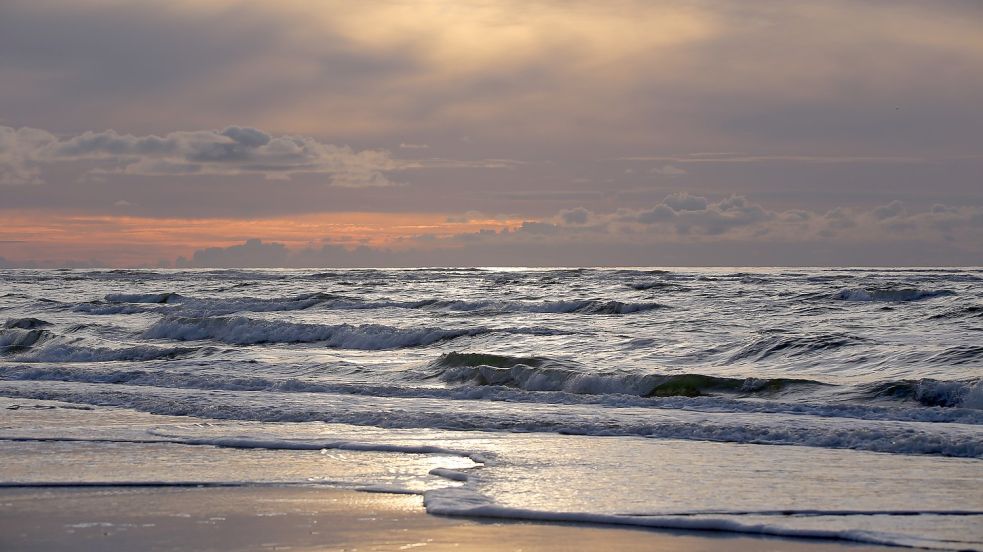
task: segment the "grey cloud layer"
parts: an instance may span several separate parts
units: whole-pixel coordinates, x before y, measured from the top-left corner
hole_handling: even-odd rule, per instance
[[[562,211],[550,220],[527,221],[514,230],[485,230],[443,238],[422,235],[402,241],[392,248],[346,248],[330,243],[330,237],[323,246],[291,251],[282,244],[253,239],[239,245],[198,250],[191,259],[178,259],[178,267],[318,267],[454,265],[469,266],[697,265],[753,266],[758,265],[961,265],[968,259],[983,259],[983,208],[937,205],[926,211],[909,211],[899,200],[873,209],[838,208],[824,213],[797,210],[771,211],[739,195],[716,200],[675,193],[651,208],[597,214],[582,208]]]
[[[971,214],[983,206],[983,158],[978,139],[983,133],[983,12],[978,1],[949,0],[732,2],[727,0],[505,1],[467,3],[316,0],[142,2],[131,0],[5,0],[0,2],[0,205],[0,209],[157,218],[263,218],[343,211],[440,213],[452,218],[472,210],[530,220],[522,232],[459,237],[459,242],[477,243],[487,256],[519,262],[548,258],[537,239],[571,250],[558,259],[578,259],[577,240],[596,240],[597,263],[614,252],[658,242],[710,248],[713,240],[812,243],[833,249],[898,247],[896,258],[915,263],[962,257],[962,264],[979,263]],[[902,256],[904,237],[921,256]]]
[[[781,211],[771,210],[740,195],[733,195],[715,201],[681,192],[672,194],[652,207],[632,210],[622,209],[612,213],[594,213],[583,208],[561,212],[550,221],[528,222],[516,232],[523,233],[607,240],[617,236],[623,240],[644,242],[675,241],[688,243],[745,240],[758,240],[763,245],[775,241],[845,243],[849,242],[874,244],[894,241],[918,243],[945,243],[965,251],[968,259],[983,259],[983,207],[968,206],[956,207],[937,204],[926,210],[909,210],[903,202],[897,200],[868,209],[839,207],[825,212],[792,209]]]
[[[390,185],[383,172],[398,169],[399,165],[386,152],[370,150],[356,152],[350,148],[321,143],[309,137],[293,136],[274,136],[254,128],[231,126],[221,130],[174,132],[159,136],[134,136],[110,130],[99,132],[89,131],[63,140],[45,130],[0,126],[0,185],[39,183],[40,168],[46,164],[79,161],[97,162],[99,172],[154,176],[259,174],[269,178],[286,178],[295,173],[317,173],[330,175],[335,185],[358,187]]]
[[[466,135],[496,150],[490,155],[512,157],[531,146],[575,156],[574,150],[603,144],[613,156],[722,147],[787,154],[906,157],[935,153],[973,153],[966,145],[983,123],[979,105],[983,48],[978,31],[983,15],[974,3],[951,0],[876,2],[833,0],[827,2],[625,1],[614,7],[594,2],[524,2],[504,0],[454,10],[440,3],[302,1],[209,3],[100,1],[94,2],[7,0],[0,8],[0,66],[10,80],[0,91],[0,115],[22,125],[69,129],[112,127],[139,134],[160,129],[217,127],[234,120],[265,128],[295,128],[331,142],[368,139],[394,149],[401,143],[466,148],[459,140]]]

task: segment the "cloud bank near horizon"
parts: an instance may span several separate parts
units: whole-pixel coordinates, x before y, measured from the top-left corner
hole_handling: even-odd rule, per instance
[[[965,258],[983,259],[983,209],[937,205],[926,211],[909,211],[900,200],[870,209],[837,208],[821,214],[802,210],[771,211],[741,196],[731,196],[712,202],[705,197],[676,193],[650,208],[598,214],[582,208],[564,211],[547,220],[525,221],[513,229],[487,230],[440,237],[425,234],[401,240],[390,247],[345,247],[326,240],[321,246],[290,249],[281,243],[252,239],[238,245],[200,249],[189,258],[179,258],[174,265],[185,268],[292,267],[514,266],[662,266],[677,265],[726,266],[935,264],[960,266]]]
[[[337,234],[343,226],[321,226],[326,233],[311,233],[318,219],[298,221],[302,227],[292,230],[287,221],[235,225],[238,235],[262,228],[289,231],[290,243],[261,235],[231,245],[204,246],[185,256],[166,258],[166,248],[156,250],[159,260],[139,266],[193,268],[272,267],[535,266],[571,266],[690,265],[694,266],[861,265],[973,265],[964,259],[983,259],[983,207],[936,204],[927,209],[915,209],[898,200],[870,208],[839,207],[822,212],[799,209],[771,209],[744,196],[732,195],[714,199],[678,191],[649,206],[603,212],[582,208],[565,209],[542,219],[498,219],[492,215],[472,212],[423,225],[414,225],[415,216],[404,216],[405,226],[382,240],[369,240],[377,231],[365,225],[376,219],[362,215],[348,223],[348,231],[360,228],[364,236]],[[88,267],[109,265],[97,258],[20,261],[0,259],[0,267]],[[208,222],[195,221],[191,227],[181,228],[175,239],[209,228]],[[82,228],[93,228],[97,220],[80,220]],[[121,247],[140,250],[140,242],[131,242]],[[220,232],[210,240],[223,242]]]

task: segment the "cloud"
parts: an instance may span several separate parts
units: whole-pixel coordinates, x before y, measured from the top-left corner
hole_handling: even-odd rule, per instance
[[[4,161],[0,182],[50,184],[5,198],[5,208],[73,209],[104,214],[119,197],[134,202],[134,213],[148,216],[266,216],[331,210],[429,210],[446,214],[474,209],[540,217],[579,205],[595,211],[651,206],[670,190],[717,198],[735,189],[768,200],[820,211],[836,205],[881,204],[903,197],[909,205],[978,203],[981,162],[959,158],[978,153],[973,146],[983,128],[982,13],[971,2],[903,3],[903,8],[858,0],[831,3],[792,0],[779,3],[672,0],[664,2],[626,1],[613,11],[593,2],[484,2],[472,9],[447,9],[441,2],[74,2],[69,0],[5,0],[0,2],[0,114],[7,125],[52,130],[61,141],[86,131],[113,128],[120,136],[164,137],[175,131],[214,129],[210,141],[244,142],[243,149],[260,153],[247,134],[217,137],[230,122],[263,134],[313,137],[320,144],[352,145],[353,152],[339,152],[349,169],[313,173],[290,172],[304,169],[304,160],[268,167],[242,160],[142,154],[130,160],[104,158],[67,162],[20,158]],[[409,172],[408,160],[398,158],[439,152],[450,159],[505,158],[528,162],[505,177],[484,172],[496,162],[473,162],[474,171],[431,169],[461,162],[416,161],[419,171]],[[400,168],[386,169],[394,161],[368,162],[350,154],[389,148]],[[645,203],[623,194],[644,181],[643,174],[660,186],[647,186]],[[82,186],[72,170],[113,172],[98,184],[89,174]],[[156,183],[141,175],[233,174],[208,178],[159,178]],[[261,179],[292,178],[290,193]],[[636,155],[650,160],[598,163],[597,160]],[[363,187],[324,191],[324,182]],[[560,194],[597,194],[567,201]],[[671,178],[675,168],[693,175]],[[378,187],[396,180],[408,186]]]
[[[705,197],[690,195],[682,191],[668,196],[659,204],[650,209],[634,212],[622,213],[621,217],[622,221],[630,221],[645,224],[671,223],[678,233],[688,233],[693,230],[712,235],[721,234],[732,228],[748,226],[774,217],[774,213],[769,212],[759,205],[751,203],[743,196],[734,195],[711,204]]]
[[[743,164],[766,163],[794,163],[817,164],[898,163],[902,164],[923,163],[940,159],[914,156],[868,156],[846,155],[790,155],[711,153],[694,153],[683,155],[659,155],[620,157],[614,160],[621,161],[665,161],[683,164]],[[685,174],[685,170],[669,165],[663,165],[662,167],[650,169],[653,173],[670,175]]]
[[[394,159],[389,152],[382,150],[354,150],[349,147],[322,143],[311,137],[288,135],[274,135],[252,127],[229,126],[219,130],[178,131],[160,135],[135,136],[110,130],[85,132],[63,139],[45,130],[25,127],[17,128],[0,125],[0,186],[38,184],[42,182],[41,169],[58,164],[85,163],[91,165],[80,181],[90,182],[103,181],[105,175],[156,176],[180,177],[206,175],[232,177],[257,174],[271,180],[287,180],[298,174],[326,175],[335,187],[358,188],[386,187],[397,185],[386,176],[391,172],[426,169],[511,169],[521,163],[507,159],[458,160],[437,158],[423,159]]]
[[[652,173],[671,177],[684,175],[689,172],[684,169],[680,168],[670,164],[666,164],[659,167],[655,167],[649,170]]]
[[[524,233],[540,236],[557,234],[560,228],[555,224],[547,222],[535,221],[523,221],[520,226],[515,232]]]
[[[894,202],[870,209],[838,208],[822,213],[796,209],[776,212],[736,194],[716,201],[680,193],[667,196],[662,202],[644,209],[597,213],[581,208],[564,210],[544,220],[526,220],[513,229],[485,229],[448,236],[425,234],[402,239],[387,246],[347,248],[329,241],[322,246],[292,250],[281,244],[251,240],[241,245],[197,251],[191,260],[179,260],[179,266],[208,267],[257,266],[316,267],[323,266],[568,266],[602,265],[625,266],[686,265],[963,265],[972,264],[983,255],[983,207],[951,207],[939,204],[926,211],[899,210]],[[895,214],[885,218],[885,207]]]
[[[677,192],[666,197],[662,203],[676,211],[696,211],[705,210],[709,204],[708,200],[704,197],[690,195],[684,192]]]
[[[289,252],[283,243],[265,243],[259,239],[249,239],[244,244],[225,247],[213,247],[195,251],[191,259],[179,258],[175,264],[178,268],[191,267],[209,267],[218,268],[241,267],[279,267],[288,266],[288,260]]]
[[[221,130],[185,131],[173,132],[163,135],[136,136],[109,130],[98,132],[88,131],[62,140],[45,130],[0,126],[0,179],[7,184],[25,184],[38,182],[38,167],[47,164],[70,162],[95,162],[97,172],[152,176],[229,175],[257,174],[270,178],[290,178],[292,174],[309,173],[329,175],[336,186],[355,187],[387,186],[392,184],[383,173],[401,168],[387,152],[374,150],[355,151],[349,147],[321,143],[310,137],[286,135],[274,136],[258,129],[231,125]]]
[[[637,212],[636,214],[627,216],[624,220],[638,222],[645,224],[650,224],[660,222],[670,221],[676,216],[677,212],[671,207],[663,203],[655,206],[650,209]]]
[[[561,211],[559,214],[560,219],[566,224],[571,225],[583,225],[587,224],[591,214],[588,210],[582,207],[577,207],[579,208]]]
[[[905,214],[906,210],[902,202],[895,200],[888,204],[875,207],[871,212],[875,217],[881,220],[899,216]]]
[[[57,139],[45,131],[29,128],[14,128],[0,125],[0,186],[7,186],[40,183],[40,175],[39,164],[36,158],[38,152]]]

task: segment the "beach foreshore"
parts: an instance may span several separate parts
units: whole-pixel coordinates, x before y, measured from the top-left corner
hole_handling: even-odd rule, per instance
[[[150,487],[85,487],[81,488],[0,488],[0,550],[357,550],[535,550],[558,551],[564,550],[757,551],[797,551],[801,552],[898,550],[836,541],[778,539],[727,533],[664,531],[571,524],[532,523],[433,516],[424,512],[420,496],[361,492],[345,489],[296,487],[160,488]]]

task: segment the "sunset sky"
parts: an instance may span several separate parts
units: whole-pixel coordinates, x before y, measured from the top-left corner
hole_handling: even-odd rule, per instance
[[[0,3],[0,266],[73,266],[748,265],[983,265],[983,1],[877,1],[441,1],[5,0]]]

